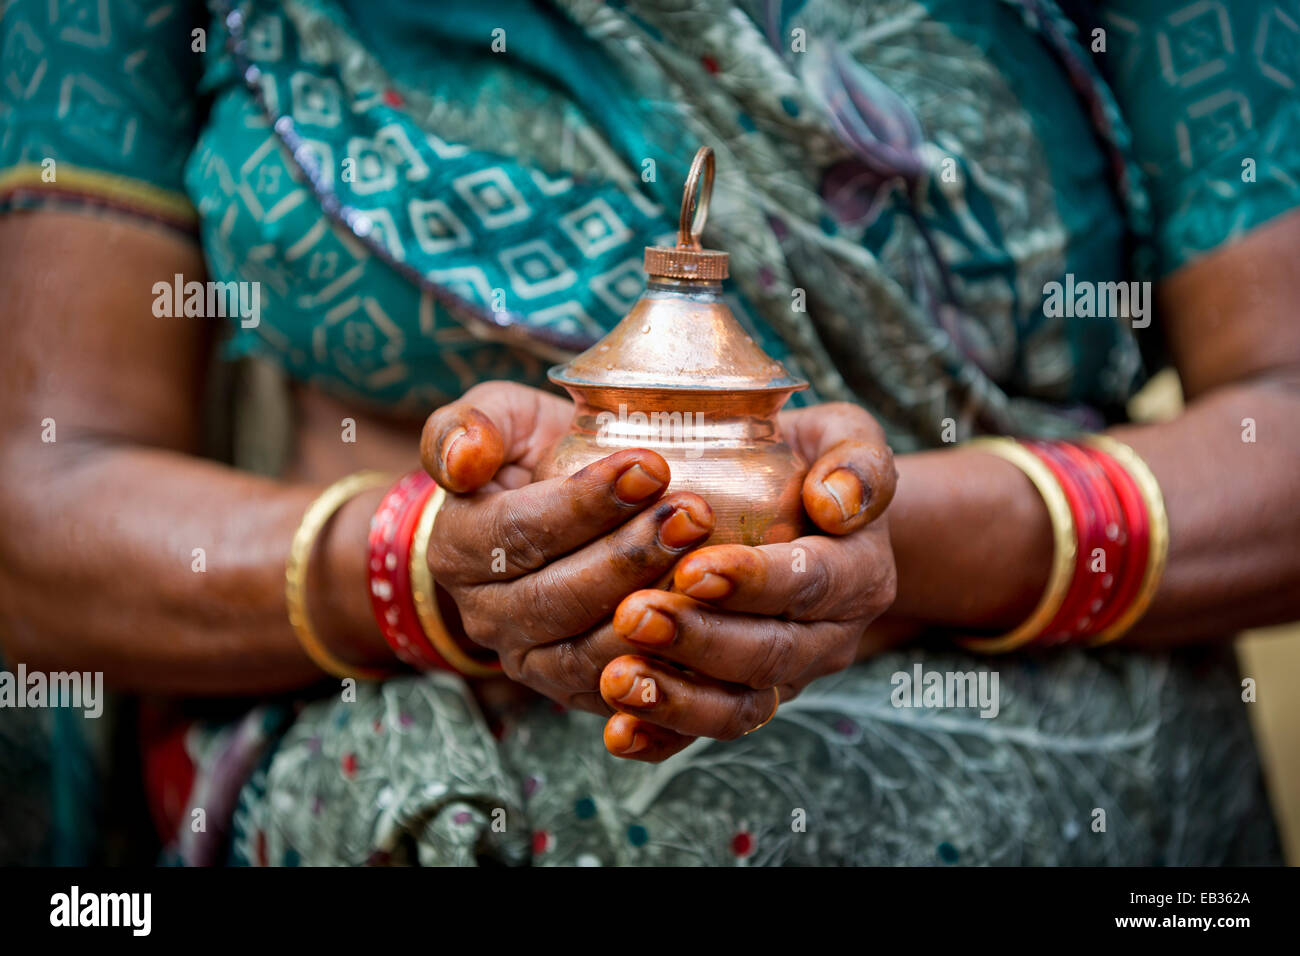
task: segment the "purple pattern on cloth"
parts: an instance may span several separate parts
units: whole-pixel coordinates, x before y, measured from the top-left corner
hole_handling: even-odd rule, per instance
[[[247,713],[236,723],[214,729],[200,723],[191,726],[186,735],[186,748],[191,757],[195,774],[188,804],[176,836],[176,853],[183,864],[191,866],[213,866],[224,862],[226,840],[241,789],[279,736],[279,723],[273,720],[271,707],[260,706]],[[195,831],[195,810],[201,810],[204,827]]]

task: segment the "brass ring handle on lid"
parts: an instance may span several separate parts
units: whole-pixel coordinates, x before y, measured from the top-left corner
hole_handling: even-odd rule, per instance
[[[729,276],[729,255],[722,251],[703,249],[700,240],[708,215],[712,194],[715,171],[714,153],[710,147],[704,146],[697,150],[685,182],[676,248],[646,247],[644,262],[645,270],[650,277],[694,280],[715,283]]]
[[[678,249],[702,250],[700,239],[707,219],[712,194],[715,172],[714,152],[709,146],[699,148],[694,158],[685,184],[679,224]]]

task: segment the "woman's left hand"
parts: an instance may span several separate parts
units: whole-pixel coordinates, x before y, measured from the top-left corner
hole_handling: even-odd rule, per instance
[[[702,548],[678,562],[672,590],[640,590],[623,599],[612,620],[616,634],[647,653],[622,655],[605,666],[600,681],[601,696],[617,712],[605,725],[605,744],[612,754],[632,759],[661,760],[699,736],[733,740],[769,720],[778,701],[790,701],[813,679],[842,670],[856,661],[867,626],[891,605],[896,590],[894,561],[884,512],[894,494],[897,475],[880,426],[859,406],[839,403],[783,413],[781,423],[787,442],[813,463],[803,483],[802,498],[807,515],[825,534],[764,546],[721,545]]]

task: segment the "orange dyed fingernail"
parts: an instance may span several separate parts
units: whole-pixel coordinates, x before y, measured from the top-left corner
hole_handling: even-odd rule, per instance
[[[847,469],[841,468],[832,472],[822,480],[822,486],[837,504],[843,521],[849,521],[860,513],[864,506],[863,486],[859,478]]]
[[[715,600],[723,598],[730,594],[733,589],[732,582],[723,576],[712,572],[706,572],[699,580],[684,589],[684,593],[694,598],[705,600]]]
[[[647,608],[625,639],[636,643],[661,646],[671,643],[676,635],[675,622],[670,616],[654,608]]]
[[[639,464],[635,464],[620,475],[614,486],[614,491],[617,497],[626,504],[634,504],[642,501],[664,488],[664,483],[649,473]]]
[[[630,755],[644,750],[652,744],[648,735],[637,729],[640,725],[637,718],[617,713],[606,723],[603,736],[607,750],[614,755]]]
[[[642,676],[634,680],[631,689],[614,699],[620,704],[633,707],[649,707],[658,703],[660,699],[659,687],[653,678],[646,676]]]
[[[660,540],[666,547],[679,549],[702,539],[711,532],[711,528],[702,526],[696,522],[687,509],[678,507],[670,517],[663,522],[660,529]]]
[[[623,755],[629,755],[637,753],[647,749],[650,745],[650,741],[647,735],[641,732],[635,732],[629,746],[618,752]]]
[[[619,700],[632,690],[636,682],[636,672],[621,662],[605,669],[602,673],[600,680],[601,694],[608,699]]]
[[[456,446],[467,435],[467,430],[463,425],[453,430],[443,441],[440,459],[444,475],[450,474],[453,452]]]

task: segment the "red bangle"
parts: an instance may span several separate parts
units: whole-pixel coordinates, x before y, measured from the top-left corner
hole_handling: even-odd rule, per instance
[[[1125,518],[1125,547],[1126,555],[1122,576],[1113,593],[1112,599],[1094,621],[1091,631],[1095,634],[1103,632],[1133,603],[1141,587],[1150,555],[1150,520],[1146,505],[1139,488],[1129,472],[1107,453],[1095,446],[1084,446],[1082,450],[1090,456],[1103,471],[1116,494]]]
[[[417,669],[450,669],[423,633],[415,612],[409,581],[409,552],[415,524],[424,505],[436,487],[432,479],[420,469],[404,476],[390,489],[372,518],[369,537],[369,594],[375,618],[386,641],[400,660]]]
[[[1074,570],[1066,596],[1058,612],[1034,641],[1037,643],[1059,643],[1070,636],[1073,622],[1077,620],[1088,599],[1091,584],[1087,558],[1103,535],[1098,516],[1085,480],[1077,472],[1072,462],[1061,454],[1055,442],[1032,441],[1024,443],[1050,470],[1065,494],[1074,520],[1077,544]]]
[[[449,670],[455,669],[435,647],[424,630],[415,607],[410,576],[410,552],[416,525],[425,506],[438,487],[430,481],[417,495],[403,514],[397,531],[398,553],[398,566],[395,578],[395,600],[401,612],[400,634],[408,638],[412,652],[420,662],[413,665],[422,670],[438,669]]]
[[[1063,618],[1064,631],[1048,637],[1064,641],[1077,641],[1097,633],[1096,620],[1111,604],[1126,558],[1125,549],[1120,540],[1125,536],[1127,524],[1117,494],[1103,470],[1086,452],[1071,443],[1059,443],[1055,448],[1059,455],[1070,462],[1087,489],[1097,517],[1097,537],[1079,557],[1080,564],[1087,570],[1089,586],[1074,619]],[[1102,551],[1104,571],[1093,571],[1093,555],[1098,548]]]

